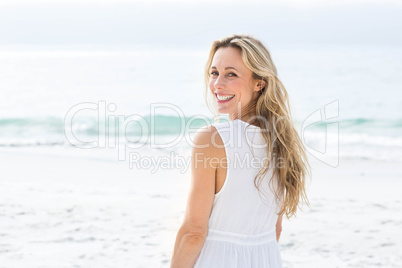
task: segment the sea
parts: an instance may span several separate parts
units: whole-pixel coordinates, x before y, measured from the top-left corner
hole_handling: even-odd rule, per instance
[[[192,135],[201,127],[214,122],[216,118],[207,108],[204,97],[204,68],[209,48],[180,48],[130,45],[112,46],[78,45],[32,46],[0,46],[0,213],[0,267],[169,267],[177,233],[182,222],[190,185],[190,159]],[[288,94],[292,120],[313,165],[313,179],[306,182],[311,209],[303,205],[295,218],[283,219],[283,230],[279,244],[284,267],[400,267],[402,210],[400,165],[402,161],[402,48],[396,46],[307,44],[267,45]],[[223,122],[228,118],[221,114]]]
[[[150,146],[172,150],[189,149],[190,145],[185,136],[194,132],[198,128],[214,121],[214,116],[207,108],[204,97],[204,67],[208,54],[208,48],[168,48],[127,45],[123,46],[108,46],[83,45],[77,46],[0,46],[0,148],[27,147],[61,147],[102,148],[121,143],[142,144],[143,148]],[[402,161],[402,70],[402,46],[320,44],[268,45],[267,46],[278,69],[278,76],[284,85],[289,96],[291,114],[294,125],[310,155],[334,167],[343,159],[387,161]]]

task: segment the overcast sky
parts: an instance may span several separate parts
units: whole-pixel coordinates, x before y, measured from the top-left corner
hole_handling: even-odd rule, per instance
[[[109,44],[113,45],[124,44],[152,44],[159,46],[206,47],[214,39],[233,33],[249,33],[272,43],[285,44],[312,43],[353,44],[402,45],[402,37],[399,33],[402,25],[402,6],[399,1],[319,1],[315,0],[303,1],[290,0],[286,1],[246,1],[165,1],[111,1],[79,0],[61,1],[37,1],[33,3],[21,0],[0,1],[0,45],[26,44]]]

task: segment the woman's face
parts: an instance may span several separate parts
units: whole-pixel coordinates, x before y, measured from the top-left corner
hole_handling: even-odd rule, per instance
[[[230,118],[232,119],[245,112],[245,108],[250,102],[252,100],[258,97],[260,88],[259,81],[253,80],[251,70],[248,69],[242,61],[240,49],[231,47],[221,47],[216,52],[213,58],[210,70],[209,88],[215,97],[218,104],[218,112],[224,114],[229,114]]]

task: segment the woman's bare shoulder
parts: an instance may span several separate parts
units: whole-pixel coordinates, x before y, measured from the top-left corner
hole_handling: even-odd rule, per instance
[[[198,129],[195,134],[193,142],[193,150],[197,152],[216,157],[223,155],[224,157],[225,152],[223,146],[223,142],[216,127],[211,124],[211,125],[204,126]]]

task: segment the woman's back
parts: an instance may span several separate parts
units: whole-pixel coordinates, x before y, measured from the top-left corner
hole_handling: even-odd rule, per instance
[[[217,130],[224,144],[227,160],[227,169],[225,182],[220,190],[215,196],[211,213],[208,224],[208,232],[206,240],[194,267],[232,267],[282,267],[282,263],[278,245],[276,239],[275,225],[278,218],[277,214],[280,209],[281,204],[275,201],[276,175],[270,189],[269,183],[273,170],[273,163],[263,178],[259,187],[260,193],[254,183],[254,179],[263,166],[264,162],[267,158],[267,150],[260,128],[238,119],[228,122],[212,124]]]

